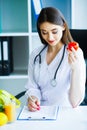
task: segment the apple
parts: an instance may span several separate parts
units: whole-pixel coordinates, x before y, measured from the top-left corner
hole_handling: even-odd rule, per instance
[[[74,42],[69,42],[67,47],[67,51],[68,50],[72,51],[72,46],[76,51],[79,47],[79,44],[77,42],[73,41]]]

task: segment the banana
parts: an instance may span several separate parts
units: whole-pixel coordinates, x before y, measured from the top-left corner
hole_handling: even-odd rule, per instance
[[[0,104],[4,105],[7,104],[11,103],[11,101],[14,101],[16,103],[16,107],[19,107],[21,103],[17,98],[14,97],[16,96],[11,95],[11,94],[4,90],[0,90]]]
[[[11,102],[10,98],[6,98],[8,97],[3,94],[0,94],[0,98],[1,104],[5,105],[6,104],[10,103]]]
[[[10,98],[10,94],[6,91],[4,90],[0,90],[0,94],[2,94]]]

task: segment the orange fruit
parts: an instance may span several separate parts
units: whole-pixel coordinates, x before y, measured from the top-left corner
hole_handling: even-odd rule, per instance
[[[0,126],[4,125],[8,122],[8,118],[6,114],[2,112],[0,112]]]

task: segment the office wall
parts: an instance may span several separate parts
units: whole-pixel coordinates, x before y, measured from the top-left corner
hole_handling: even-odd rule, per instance
[[[87,0],[72,0],[72,5],[71,3],[72,7],[72,13],[71,11],[72,19],[72,28],[75,29],[87,29]]]

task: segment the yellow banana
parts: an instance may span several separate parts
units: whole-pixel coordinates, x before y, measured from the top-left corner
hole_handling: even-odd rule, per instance
[[[4,95],[2,94],[0,94],[0,102],[3,102],[0,104],[4,104],[2,105],[10,103],[12,101]]]
[[[4,90],[0,90],[0,104],[4,105],[10,103],[12,102],[10,101],[14,101],[16,103],[16,107],[19,107],[21,103],[17,98],[14,98],[16,97]]]

